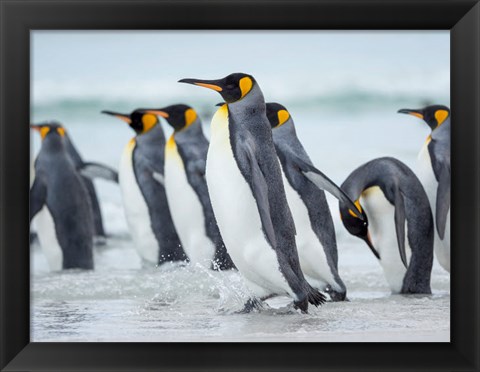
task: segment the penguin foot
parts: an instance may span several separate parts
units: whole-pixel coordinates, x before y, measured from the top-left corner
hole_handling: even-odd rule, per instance
[[[310,286],[308,286],[308,302],[317,307],[325,303],[326,301],[326,297],[320,292],[316,289]]]
[[[307,298],[303,299],[305,300],[298,301],[294,301],[293,303],[294,309],[300,309],[303,314],[308,314],[308,302],[309,302]]]
[[[330,298],[333,302],[348,301],[349,301],[346,296],[346,291],[340,292],[338,292],[332,289],[331,285],[327,285],[325,289],[325,291],[328,295],[329,293]]]

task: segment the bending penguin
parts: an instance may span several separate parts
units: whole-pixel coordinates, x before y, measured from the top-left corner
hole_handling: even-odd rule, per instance
[[[253,76],[242,73],[234,73],[222,79],[214,80],[183,79],[179,82],[192,84],[218,91],[226,103],[213,115],[211,127],[211,140],[207,155],[206,178],[212,204],[219,228],[230,256],[256,298],[246,303],[245,312],[260,305],[258,299],[264,299],[274,295],[288,295],[293,298],[295,307],[306,313],[308,309],[308,302],[318,307],[326,298],[306,281],[301,269],[295,241],[295,225],[287,203],[280,166],[275,152],[270,125],[267,118],[264,98],[259,86]]]
[[[93,216],[88,192],[83,179],[77,170],[68,152],[65,140],[65,129],[57,123],[46,122],[30,126],[41,134],[42,144],[35,162],[35,179],[30,190],[30,223],[34,217],[37,224],[37,232],[40,243],[52,271],[75,268],[86,269],[94,269],[92,246],[94,230]]]
[[[164,117],[174,130],[165,147],[165,188],[173,220],[177,229],[181,242],[190,262],[210,266],[223,270],[234,268],[234,264],[227,252],[218,228],[211,204],[205,177],[206,158],[209,144],[203,133],[200,119],[194,109],[184,104],[178,104],[159,109],[146,109],[145,112]]]
[[[285,107],[277,103],[266,103],[266,112],[273,131],[273,139],[276,151],[282,167],[287,200],[294,219],[297,233],[296,242],[302,270],[308,282],[316,288],[328,292],[332,300],[342,301],[346,299],[346,287],[338,273],[338,257],[334,225],[324,192],[326,190],[359,214],[355,205],[342,190],[322,173],[314,167],[308,155],[297,137],[293,120],[290,114]]]
[[[451,182],[450,149],[451,128],[450,123],[450,111],[448,107],[439,105],[433,105],[420,109],[402,109],[398,111],[399,113],[410,114],[425,121],[431,130],[431,134],[427,138],[418,156],[418,175],[427,193],[435,221],[435,254],[441,266],[450,273],[450,192]]]
[[[363,217],[363,221],[358,214],[343,203],[340,203],[340,212],[343,224],[349,233],[364,240],[381,264],[386,278],[393,293],[412,294],[431,294],[430,281],[433,259],[433,219],[427,196],[420,182],[413,172],[404,164],[395,158],[385,157],[373,160],[361,166],[351,173],[342,185],[344,191],[355,202]]]
[[[152,114],[145,113],[140,110],[136,110],[129,114],[124,114],[108,111],[102,111],[102,113],[112,115],[124,121],[135,131],[136,135],[125,147],[122,157],[119,172],[119,180],[127,221],[136,248],[143,261],[155,265],[171,261],[185,261],[187,258],[183,249],[171,216],[164,185],[164,156],[165,136],[156,116]]]
[[[92,178],[99,177],[118,183],[118,173],[109,167],[98,163],[88,162],[84,162],[81,156],[73,144],[67,132],[65,131],[64,139],[67,151],[73,161],[76,168],[79,169],[83,177],[84,182],[90,198],[94,221],[94,227],[95,243],[100,244],[104,244],[106,238],[100,206],[92,179]]]

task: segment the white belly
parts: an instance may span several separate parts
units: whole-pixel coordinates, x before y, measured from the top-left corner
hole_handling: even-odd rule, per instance
[[[361,196],[360,201],[367,215],[369,222],[369,230],[373,245],[380,255],[380,263],[382,267],[387,281],[393,293],[398,293],[402,290],[403,280],[407,270],[403,264],[399,251],[396,231],[394,217],[395,208],[386,198],[382,191],[377,185],[364,191]],[[408,233],[407,226],[405,226],[405,247],[407,258],[407,263],[410,263],[411,249],[407,239]]]
[[[205,225],[205,218],[202,206],[196,193],[189,183],[185,171],[183,162],[178,152],[175,142],[172,139],[168,141],[165,154],[165,184],[166,192],[172,218],[183,247],[192,264],[200,264],[206,267],[210,267],[215,253],[215,247],[213,243],[206,234]]]
[[[307,280],[313,287],[324,290],[326,284],[330,284],[334,290],[339,291],[343,290],[336,282],[328,264],[325,252],[317,236],[311,227],[310,219],[308,214],[308,210],[300,196],[289,183],[282,171],[287,199],[295,223],[296,231],[296,243],[302,270]]]
[[[428,148],[428,142],[426,142],[422,148],[418,156],[417,169],[417,175],[427,194],[432,211],[433,218],[435,222],[434,233],[434,247],[435,255],[441,266],[450,273],[450,211],[448,214],[444,240],[440,239],[436,226],[436,202],[438,183],[435,177]]]
[[[221,107],[212,119],[211,134],[211,140],[207,158],[206,177],[213,209],[227,250],[240,273],[247,279],[247,283],[254,294],[260,297],[274,293],[279,294],[287,293],[295,299],[297,299],[280,271],[276,253],[267,242],[264,235],[258,209],[250,188],[240,171],[235,161],[229,139],[228,122],[226,107]]]
[[[39,242],[45,255],[50,268],[53,271],[58,271],[63,269],[63,252],[61,248],[56,235],[55,224],[52,216],[46,205],[37,213],[35,220]]]
[[[152,263],[157,264],[159,255],[159,246],[151,227],[151,220],[146,202],[137,183],[133,167],[133,160],[132,156],[135,143],[133,140],[125,147],[121,160],[119,171],[119,180],[126,217],[130,232],[136,248],[140,256],[144,259]]]

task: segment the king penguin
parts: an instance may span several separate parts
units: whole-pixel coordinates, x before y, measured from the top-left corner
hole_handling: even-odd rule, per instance
[[[146,109],[145,112],[163,117],[174,130],[165,147],[165,188],[173,220],[177,229],[183,247],[191,263],[196,263],[207,266],[223,270],[232,269],[234,265],[225,248],[212,208],[205,177],[206,158],[209,144],[203,133],[201,120],[193,108],[183,104],[176,104],[159,109]]]
[[[435,254],[440,265],[450,273],[450,194],[451,182],[450,149],[451,130],[450,121],[450,111],[448,107],[440,105],[434,105],[419,109],[402,109],[398,111],[399,113],[410,114],[425,121],[432,131],[428,137],[418,155],[418,175],[428,195],[431,208],[433,212],[436,227],[435,231]]]
[[[112,115],[124,121],[135,131],[136,135],[126,146],[123,153],[119,170],[119,180],[127,222],[136,248],[144,263],[157,264],[172,261],[185,261],[187,258],[181,244],[171,216],[164,185],[164,158],[165,136],[156,116],[152,114],[145,113],[140,110],[136,110],[129,114],[124,114],[108,111],[102,111],[102,113]]]
[[[354,202],[363,216],[363,221],[358,214],[343,203],[340,203],[340,212],[343,224],[349,233],[364,240],[381,264],[387,281],[393,293],[412,294],[431,294],[430,281],[433,259],[433,219],[426,192],[415,174],[403,163],[396,159],[388,157],[373,160],[359,167],[350,174],[341,187]]]
[[[211,89],[220,93],[226,104],[219,108],[212,119],[211,130],[211,140],[207,155],[206,178],[212,204],[219,228],[231,258],[256,298],[246,303],[245,311],[250,310],[259,304],[258,299],[264,299],[274,295],[287,295],[293,298],[295,307],[306,313],[308,309],[308,302],[318,307],[326,298],[306,281],[301,269],[295,241],[295,225],[287,203],[280,166],[274,147],[271,128],[267,118],[264,98],[260,88],[253,76],[242,73],[235,73],[217,80],[183,79],[179,81]]]
[[[46,256],[49,266],[52,271],[75,268],[86,269],[94,269],[92,246],[94,230],[93,215],[89,195],[84,182],[68,152],[65,140],[65,129],[60,125],[54,122],[45,122],[30,126],[41,134],[42,142],[41,148],[35,161],[35,178],[30,191],[30,222],[35,218],[37,225],[37,232],[41,247]]]
[[[359,214],[354,204],[341,189],[314,166],[297,136],[293,119],[285,107],[277,103],[266,103],[267,116],[272,127],[274,145],[283,170],[283,180],[288,201],[295,223],[297,235],[296,242],[302,270],[308,282],[316,288],[328,292],[332,300],[341,301],[346,298],[346,288],[338,272],[338,256],[334,225],[324,192],[326,190]]]

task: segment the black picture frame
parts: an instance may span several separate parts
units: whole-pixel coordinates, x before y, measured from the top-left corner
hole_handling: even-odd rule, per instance
[[[1,0],[0,5],[1,48],[0,119],[0,301],[0,367],[2,371],[157,370],[239,371],[376,370],[475,371],[480,369],[479,317],[480,311],[479,211],[480,57],[480,6],[477,1],[467,0],[376,1],[372,0],[287,1],[143,1],[125,0],[97,1],[47,0],[27,1]],[[213,29],[275,29],[422,30],[451,29],[451,82],[452,136],[452,220],[451,343],[147,343],[30,343],[29,338],[30,305],[29,292],[29,129],[30,31],[41,29]]]

